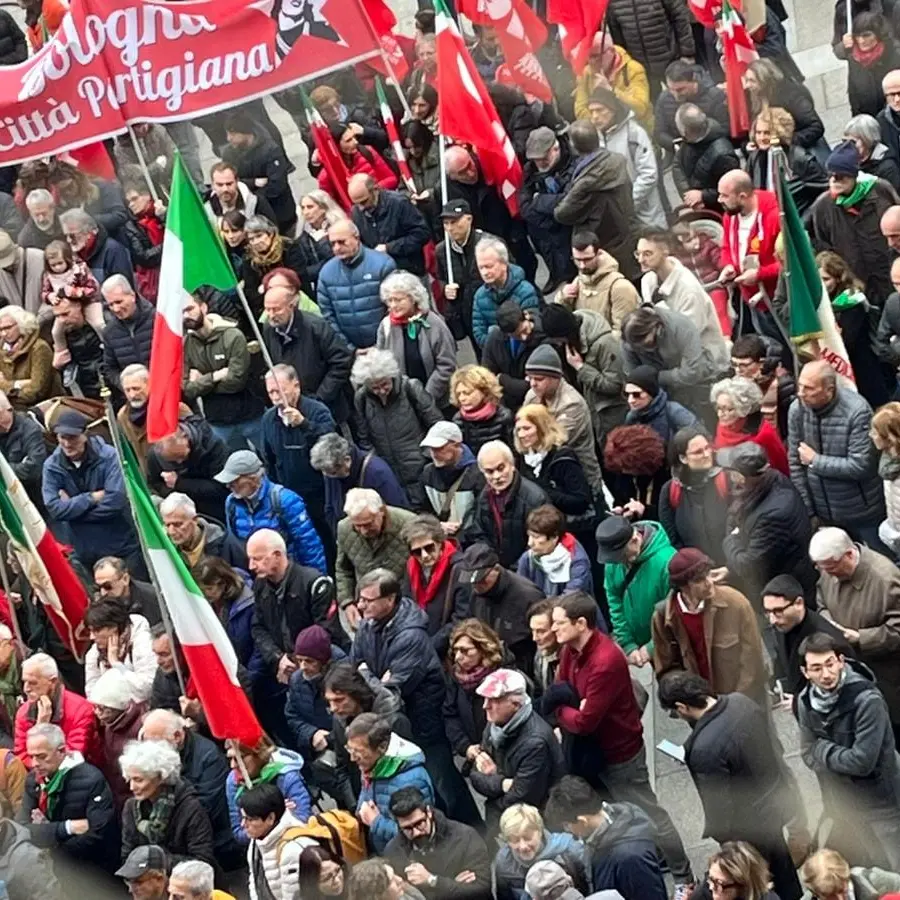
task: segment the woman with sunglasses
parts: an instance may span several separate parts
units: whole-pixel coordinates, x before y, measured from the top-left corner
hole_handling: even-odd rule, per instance
[[[739,841],[722,843],[720,850],[709,858],[707,877],[691,894],[691,900],[779,900],[779,896],[769,889],[770,878],[768,866],[757,850],[749,843]],[[786,897],[781,900],[798,900],[792,897]]]
[[[410,554],[406,565],[403,594],[412,598],[419,608],[425,611],[428,621],[426,627],[440,656],[445,652],[452,628],[459,617],[456,608],[456,602],[462,583],[458,544],[446,535],[439,520],[431,515],[419,515],[405,524],[400,535],[406,542]]]

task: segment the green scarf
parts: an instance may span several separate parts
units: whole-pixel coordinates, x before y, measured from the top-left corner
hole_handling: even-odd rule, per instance
[[[853,290],[845,290],[831,300],[831,304],[834,310],[842,311],[866,303],[866,298],[861,292]]]
[[[144,813],[149,801],[139,801],[136,805],[135,810],[136,830],[152,844],[164,845],[169,822],[175,803],[174,792],[174,786],[162,786],[159,794],[154,800],[149,802],[149,809]]]
[[[270,761],[261,770],[257,777],[253,779],[250,787],[255,787],[261,784],[270,783],[276,780],[285,769],[287,763],[275,761]],[[241,778],[236,791],[236,798],[239,798],[246,788]]]
[[[39,802],[39,808],[43,810],[48,820],[54,821],[54,815],[59,796],[66,777],[72,766],[68,766],[62,765],[47,782],[38,784],[39,791],[42,796],[43,802]]]
[[[863,200],[871,190],[878,179],[874,176],[864,173],[860,173],[857,177],[857,182],[851,194],[847,195],[842,195],[834,199],[837,206],[849,208],[854,206]]]

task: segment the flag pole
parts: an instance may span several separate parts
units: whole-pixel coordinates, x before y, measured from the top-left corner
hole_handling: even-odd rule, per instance
[[[440,163],[441,206],[448,202],[448,176],[445,158],[446,146],[446,141],[444,135],[438,132]],[[450,237],[445,233],[444,241],[446,262],[447,267],[448,283],[453,282],[452,254],[450,243]]]
[[[160,196],[152,179],[144,154],[132,125],[129,123],[127,127],[139,164],[147,184],[154,203],[160,203]]]
[[[152,585],[160,601],[159,605],[162,619],[172,650],[172,657],[177,678],[182,695],[186,697],[186,682],[181,668],[176,650],[176,639],[165,596],[161,589],[154,569],[150,562],[150,557],[145,540],[140,528],[135,527]],[[104,382],[101,387],[101,395],[105,401],[107,418],[111,436],[121,471],[132,516],[136,521],[137,517],[134,500],[129,487],[129,480],[125,471],[123,450],[117,421],[111,399],[111,391]]]
[[[25,648],[24,640],[22,635],[14,602],[13,603],[9,576],[7,568],[6,552],[11,543],[8,539],[0,555],[0,580],[7,599],[16,638],[23,649]]]
[[[240,751],[240,742],[235,739],[228,739],[226,742],[231,748],[233,752],[233,757],[248,789],[253,786],[253,782]]]
[[[405,113],[409,120],[413,118],[409,104],[398,80],[393,66],[388,55],[379,44],[381,56],[387,70],[389,80],[395,89],[397,93]]]

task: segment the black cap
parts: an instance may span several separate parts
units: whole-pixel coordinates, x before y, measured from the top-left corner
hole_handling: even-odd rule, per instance
[[[151,870],[164,873],[168,873],[168,857],[166,851],[160,846],[151,844],[139,846],[132,850],[123,864],[114,874],[119,877],[129,881],[138,879]]]
[[[86,418],[79,413],[73,410],[66,410],[60,414],[52,428],[53,433],[57,435],[73,436],[85,433],[88,422]]]
[[[721,449],[716,454],[716,462],[724,468],[733,470],[745,477],[752,477],[761,475],[769,466],[768,454],[760,445],[750,441],[746,441],[733,447]]]
[[[457,219],[465,215],[471,215],[471,208],[468,202],[464,200],[455,200],[444,204],[441,211],[440,216],[443,219]]]
[[[499,564],[499,557],[496,551],[486,543],[474,543],[461,554],[460,567],[461,571],[468,573],[468,578],[464,579],[469,583],[475,583],[484,579],[490,570]]]
[[[609,516],[600,523],[596,530],[596,540],[598,548],[597,561],[601,563],[620,563],[624,561],[625,549],[633,534],[633,524],[623,516]]]

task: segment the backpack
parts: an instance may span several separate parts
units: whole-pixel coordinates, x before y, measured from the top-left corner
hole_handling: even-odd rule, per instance
[[[359,821],[351,813],[341,810],[329,810],[310,816],[306,823],[286,829],[279,840],[276,851],[276,858],[279,865],[284,848],[290,842],[302,839],[310,839],[327,849],[337,858],[346,860],[350,866],[367,858],[366,846]]]
[[[683,484],[678,478],[673,478],[670,483],[668,498],[670,506],[673,510],[677,509],[683,494]],[[722,500],[728,500],[728,479],[725,471],[721,470],[713,478],[717,493]]]
[[[290,529],[286,527],[286,523],[282,517],[282,496],[283,486],[270,481],[270,489],[269,494],[271,502],[271,511],[277,520],[279,529],[282,533],[283,537],[289,533]],[[227,525],[227,529],[232,535],[236,534],[236,507],[232,504],[228,507],[227,514],[228,518]]]

